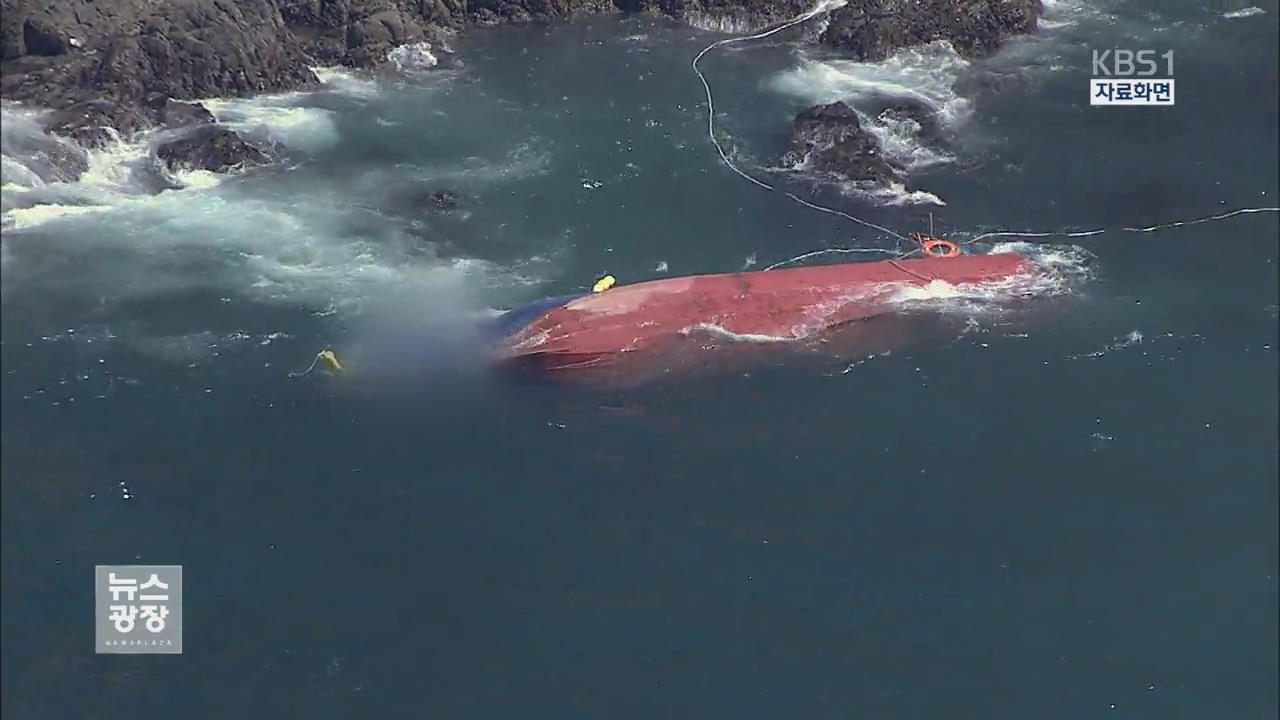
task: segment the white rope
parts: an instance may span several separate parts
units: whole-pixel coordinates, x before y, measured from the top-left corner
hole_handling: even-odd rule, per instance
[[[304,377],[313,372],[324,355],[323,350],[315,355],[311,363],[304,371],[298,372],[292,372],[288,373],[288,378]]]
[[[698,66],[703,57],[716,48],[732,44],[765,38],[805,22],[819,15],[845,6],[849,0],[820,0],[813,8],[775,27],[752,34],[722,39],[711,44],[698,53],[692,61],[692,68],[704,87],[706,98],[708,136],[725,166],[744,179],[765,190],[777,191],[776,187],[754,177],[741,169],[731,160],[716,136],[714,103],[712,91],[706,78]],[[1148,233],[1167,228],[1179,227],[1226,219],[1237,215],[1265,212],[1280,212],[1278,207],[1236,209],[1229,212],[1194,219],[1168,222],[1145,227],[1121,227],[1122,232]],[[1092,230],[1064,232],[1000,231],[981,234],[960,243],[966,245],[996,237],[1035,238],[1057,237],[1078,238],[1107,233],[1108,229],[1101,228]],[[900,248],[893,250],[870,248],[834,248],[812,251],[766,267],[766,271],[825,254],[879,253],[897,255],[901,259],[919,252],[919,247],[903,253]],[[841,217],[886,234],[900,241],[908,241],[906,237],[890,229],[870,222],[841,211],[806,201],[791,192],[783,191],[784,195],[805,207]]]
[[[874,248],[832,248],[820,250],[811,251],[784,261],[773,264],[763,269],[762,272],[769,271],[787,265],[814,257],[826,254],[844,254],[867,253],[876,253],[896,255],[899,251]]]
[[[696,55],[692,62],[692,68],[703,85],[706,96],[707,120],[707,131],[710,139],[723,163],[736,174],[757,186],[770,191],[777,191],[776,187],[754,177],[741,169],[731,160],[718,140],[715,133],[715,115],[713,95],[708,81],[698,66],[702,58],[714,49],[726,45],[764,38],[795,26],[819,15],[846,5],[848,0],[820,0],[813,8],[773,28],[753,34],[722,39],[708,46]],[[890,229],[856,217],[850,214],[803,200],[791,192],[783,192],[787,197],[806,207],[842,217],[900,240],[907,240],[904,236]]]
[[[1265,207],[1263,208],[1244,208],[1217,215],[1190,220],[1165,223],[1144,228],[1138,228],[1126,227],[1121,229],[1130,232],[1152,232],[1164,228],[1196,224],[1224,219],[1237,215],[1264,212],[1279,212],[1280,208],[1274,207]]]
[[[1239,215],[1266,212],[1280,212],[1280,207],[1261,207],[1259,208],[1243,208],[1219,214],[1192,219],[1167,222],[1145,227],[1122,227],[1119,231],[1138,233],[1151,233],[1162,229],[1185,226],[1227,219]],[[964,241],[963,244],[968,245],[988,238],[1001,237],[1039,238],[1044,237],[1067,237],[1071,238],[1091,236],[1106,233],[1108,229],[1093,229],[1093,230],[1069,232],[1047,232],[1001,231],[982,234]]]

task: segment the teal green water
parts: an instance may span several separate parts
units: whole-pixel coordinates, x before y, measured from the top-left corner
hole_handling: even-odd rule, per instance
[[[1274,717],[1276,698],[1277,215],[1261,213],[1163,231],[1052,239],[1036,252],[1064,260],[1071,278],[1053,292],[1009,302],[943,301],[939,322],[889,322],[874,347],[810,348],[696,376],[604,389],[504,383],[458,366],[450,345],[468,313],[581,289],[606,271],[624,281],[763,266],[823,246],[893,247],[892,240],[754,187],[722,166],[709,143],[691,56],[721,35],[636,18],[474,32],[458,45],[467,68],[416,80],[336,76],[316,95],[216,104],[221,118],[285,144],[280,167],[152,198],[130,194],[116,163],[94,169],[100,185],[38,190],[94,199],[106,209],[51,220],[30,211],[5,231],[3,330],[3,709],[15,717],[293,716],[586,717]],[[997,228],[1063,231],[1143,225],[1277,203],[1276,13],[1229,19],[1203,9],[1051,5],[1058,27],[975,64],[925,53],[869,69],[796,56],[786,44],[746,47],[707,58],[723,133],[741,165],[763,175],[781,151],[791,115],[835,95],[857,104],[903,78],[950,113],[954,160],[916,170],[911,181],[947,205],[881,206],[779,173],[784,187],[892,228],[964,235]],[[169,658],[92,655],[91,566],[131,561],[185,566],[185,654]],[[1085,106],[1090,45],[1115,46],[1134,41],[1179,53],[1177,107],[1128,110]],[[327,345],[356,360],[348,376],[288,379]],[[457,211],[425,213],[404,195],[445,189],[460,195]]]

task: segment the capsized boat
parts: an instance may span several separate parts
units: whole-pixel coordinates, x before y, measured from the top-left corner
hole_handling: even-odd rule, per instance
[[[899,310],[903,290],[939,282],[955,286],[998,285],[1036,274],[1037,266],[1026,257],[1012,253],[940,256],[672,278],[608,288],[603,291],[545,299],[505,313],[494,320],[499,341],[498,358],[505,363],[540,370],[568,370],[606,365],[627,355],[657,348],[700,331],[755,342],[785,342],[813,336],[828,330]]]

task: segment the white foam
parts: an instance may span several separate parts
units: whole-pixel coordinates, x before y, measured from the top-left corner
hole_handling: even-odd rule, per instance
[[[494,163],[478,157],[467,158],[463,163],[440,166],[401,166],[412,168],[415,181],[423,182],[444,180],[454,182],[489,182],[541,175],[549,169],[550,157],[546,144],[542,143],[535,137],[515,145],[509,150],[504,162]]]
[[[179,170],[173,174],[173,179],[185,189],[196,190],[207,190],[220,184],[225,176],[206,170]]]
[[[1095,257],[1087,250],[1077,245],[1062,245],[1034,244],[1023,241],[998,242],[990,247],[990,254],[1009,253],[1020,254],[1029,257],[1040,267],[1052,272],[1081,276],[1088,275],[1088,263]]]
[[[378,96],[380,92],[380,87],[376,80],[361,75],[345,67],[312,67],[311,69],[326,90],[357,98],[366,99]]]
[[[847,183],[842,186],[842,191],[848,194],[868,199],[878,204],[892,206],[925,205],[945,206],[946,202],[935,194],[922,190],[908,191],[903,183],[891,183],[887,185],[866,187],[853,183]]]
[[[304,96],[300,93],[281,94],[254,98],[208,99],[200,101],[215,117],[221,123],[250,137],[258,137],[292,147],[311,150],[316,150],[331,146],[338,141],[339,135],[330,110],[296,105]]]
[[[438,57],[432,52],[432,45],[426,41],[398,46],[388,53],[387,59],[399,72],[409,75],[416,75],[438,67]]]
[[[1076,25],[1081,19],[1099,14],[1099,10],[1080,0],[1042,0],[1043,10],[1037,22],[1037,29],[1048,31],[1054,31]]]
[[[1224,18],[1236,19],[1257,16],[1266,14],[1266,9],[1254,6],[1226,12],[1223,15]]]
[[[5,226],[18,230],[26,229],[52,221],[87,214],[104,212],[114,209],[109,205],[78,205],[43,204],[30,207],[12,209],[4,213]]]
[[[148,158],[148,146],[149,136],[144,135],[134,142],[130,143],[118,139],[98,149],[90,151],[88,157],[88,168],[79,179],[78,185],[114,194],[126,194],[134,192],[135,186],[133,175],[135,164]]]
[[[11,192],[28,189],[45,185],[45,181],[32,169],[16,158],[12,158],[4,154],[0,159],[0,192]]]
[[[84,151],[72,141],[45,133],[41,121],[44,113],[10,102],[4,102],[0,108],[0,184],[35,188],[50,183],[70,181],[74,177],[85,157]]]
[[[876,138],[885,156],[896,162],[910,172],[951,162],[955,159],[952,155],[939,151],[922,142],[920,138],[923,129],[919,122],[910,118],[887,115],[882,118],[875,118],[864,121],[864,128]]]
[[[701,12],[694,12],[686,15],[685,22],[692,27],[700,30],[731,35],[743,35],[754,31],[758,28],[746,20],[730,15],[713,15]]]
[[[881,107],[895,100],[906,100],[924,107],[940,129],[953,136],[971,114],[971,103],[956,92],[955,82],[970,66],[948,42],[937,42],[901,51],[880,62],[859,62],[847,60],[802,60],[800,65],[775,76],[768,83],[772,90],[803,99],[806,103],[827,104],[839,101],[850,105],[859,116],[860,125],[876,139],[885,158],[908,173],[953,162],[955,157],[934,147],[936,143],[923,137],[924,128],[916,120],[891,113],[873,117],[859,108]],[[946,205],[938,195],[921,190],[907,191],[903,184],[895,183],[886,186],[868,188],[861,183],[845,186],[846,192],[885,205]]]
[[[114,136],[115,140],[100,148],[85,152],[63,139],[50,136],[33,124],[21,131],[25,134],[21,139],[6,138],[10,143],[54,149],[83,154],[87,167],[76,180],[50,178],[41,180],[38,172],[25,166],[19,158],[6,155],[3,165],[7,175],[11,174],[16,182],[4,183],[2,204],[4,208],[0,223],[5,229],[24,230],[47,223],[69,219],[88,214],[105,212],[131,200],[140,190],[135,173],[148,157],[149,136],[144,133],[135,142],[127,143]],[[5,109],[5,123],[7,131],[16,132],[9,122],[16,117]],[[16,115],[19,122],[36,116],[32,114],[26,116]]]
[[[780,73],[767,83],[774,91],[800,98],[811,104],[825,104],[841,101],[856,104],[888,98],[900,98],[918,101],[933,110],[944,125],[954,126],[966,118],[970,111],[970,103],[955,92],[955,82],[971,65],[958,55],[949,43],[940,41],[903,50],[880,62],[863,62],[833,59],[817,60],[803,59],[798,67]]]
[[[1135,329],[1124,336],[1115,338],[1113,342],[1109,343],[1101,350],[1088,353],[1070,355],[1067,359],[1074,360],[1084,358],[1099,358],[1115,351],[1142,344],[1145,338],[1141,330]]]

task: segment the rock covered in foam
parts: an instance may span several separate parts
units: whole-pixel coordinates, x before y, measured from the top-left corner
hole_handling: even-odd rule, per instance
[[[199,126],[176,139],[163,143],[157,148],[156,158],[171,170],[204,170],[214,172],[225,172],[269,163],[271,157],[266,151],[246,141],[234,132],[220,125],[209,124]]]
[[[150,111],[153,121],[166,128],[174,129],[196,125],[214,123],[214,116],[202,104],[177,101],[159,93],[154,93],[148,97],[145,105]]]
[[[924,103],[906,98],[896,98],[886,106],[879,108],[875,115],[877,123],[890,128],[900,128],[899,135],[912,137],[920,145],[936,152],[946,152],[948,143],[947,135],[939,118],[937,110]]]
[[[52,113],[47,121],[47,131],[74,140],[84,147],[97,148],[130,138],[138,132],[157,126],[171,129],[214,122],[212,114],[200,104],[177,101],[161,93],[153,93],[139,103],[121,102],[107,99],[79,102]]]
[[[88,156],[85,150],[71,141],[47,134],[36,119],[34,113],[5,110],[3,120],[0,124],[0,150],[6,163],[6,182],[10,182],[8,171],[16,169],[18,175],[25,175],[29,180],[24,185],[59,182],[74,182],[88,169]]]
[[[420,42],[411,44],[399,46],[391,50],[387,57],[387,62],[399,72],[410,75],[418,74],[436,68],[439,64],[439,59],[433,51],[430,42]]]
[[[879,144],[875,137],[863,128],[857,113],[842,101],[811,108],[799,114],[793,122],[790,145],[782,159],[784,165],[798,169],[839,176],[857,182],[882,184],[901,181],[902,172],[883,157]]]
[[[430,194],[430,205],[436,209],[445,210],[449,210],[456,209],[459,204],[459,198],[457,194],[451,191],[445,190],[438,190]]]
[[[456,65],[447,37],[467,25],[558,19],[599,12],[656,12],[675,17],[729,18],[745,27],[761,27],[793,17],[813,7],[812,0],[439,0],[61,0],[0,0],[0,96],[60,111],[48,127],[87,146],[99,146],[146,128],[207,124],[212,120],[201,107],[167,100],[248,95],[312,87],[318,82],[310,67],[317,64],[372,67],[387,63],[406,73]],[[878,59],[899,48],[940,39],[951,41],[961,53],[980,54],[994,49],[1010,34],[1034,30],[1040,0],[853,0],[831,12],[824,23],[812,23],[796,31],[859,59]],[[854,177],[896,178],[896,170],[874,152],[856,118],[814,117],[797,126],[798,142],[793,148],[811,165],[849,171]],[[216,132],[218,149],[236,146],[230,137]],[[205,159],[222,166],[217,151]],[[256,155],[242,151],[245,161]]]
[[[398,189],[390,194],[390,204],[399,211],[411,215],[416,215],[424,213],[445,213],[456,210],[460,207],[461,199],[459,193],[446,189],[431,189],[412,187]]]
[[[84,147],[93,148],[101,147],[126,138],[151,124],[141,107],[127,103],[121,103],[110,100],[89,100],[72,104],[52,114],[48,119],[47,128],[51,133],[74,140]]]

